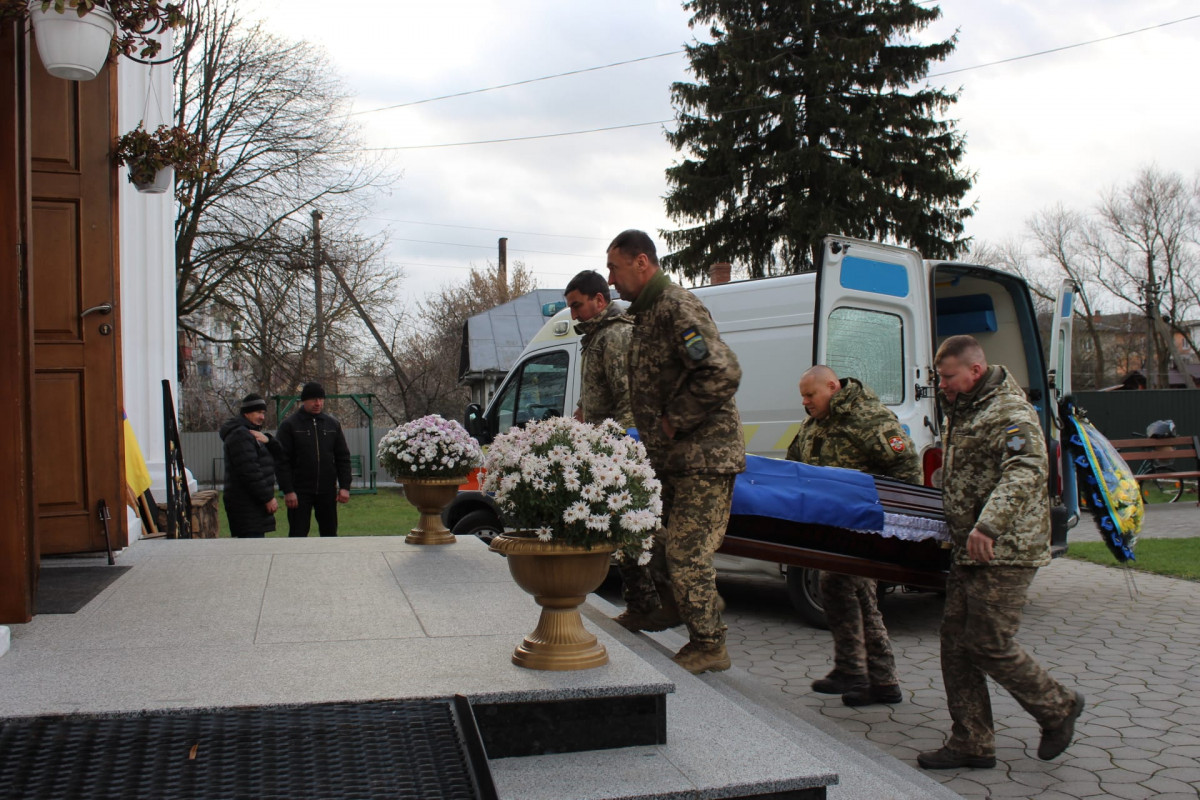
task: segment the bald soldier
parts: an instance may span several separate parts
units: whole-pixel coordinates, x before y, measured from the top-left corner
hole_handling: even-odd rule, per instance
[[[788,459],[819,466],[846,468],[916,484],[922,480],[916,447],[895,416],[870,389],[854,378],[840,379],[830,367],[819,364],[808,369],[800,378],[799,389],[807,415],[786,454]],[[876,601],[876,580],[831,572],[820,572],[820,596],[835,644],[834,670],[811,685],[815,692],[841,695],[844,703],[851,706],[902,702],[890,640]]]
[[[943,506],[952,539],[952,562],[947,581],[944,615],[940,633],[942,672],[952,724],[950,737],[940,750],[919,753],[918,762],[924,769],[985,768],[995,767],[995,736],[987,677],[1004,687],[1042,727],[1037,757],[1051,761],[1071,744],[1076,722],[1084,706],[1084,696],[1061,685],[1015,641],[1028,591],[1038,568],[1050,563],[1050,528],[1047,449],[1038,417],[1015,378],[1002,365],[989,366],[980,343],[969,335],[947,337],[935,355],[944,425]]]

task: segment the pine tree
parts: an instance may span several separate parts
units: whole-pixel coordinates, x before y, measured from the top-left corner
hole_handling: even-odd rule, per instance
[[[908,244],[929,258],[947,258],[966,248],[962,223],[974,210],[959,204],[975,178],[957,167],[965,146],[952,121],[938,118],[958,97],[931,87],[909,88],[928,74],[930,63],[944,60],[954,50],[955,38],[931,44],[913,44],[908,37],[941,16],[938,7],[925,8],[906,0],[686,0],[691,26],[709,24],[712,43],[695,43],[686,48],[697,83],[677,83],[671,88],[678,126],[666,136],[683,158],[667,170],[666,210],[671,219],[688,227],[662,232],[673,253],[665,258],[666,267],[694,279],[717,260],[748,268],[752,277],[812,269],[824,236],[833,233]]]

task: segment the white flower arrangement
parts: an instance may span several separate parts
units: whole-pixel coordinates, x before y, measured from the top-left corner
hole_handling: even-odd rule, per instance
[[[444,478],[465,476],[482,462],[482,452],[477,441],[457,422],[434,414],[410,421],[396,427],[382,437],[377,448],[379,465],[396,479],[413,478]]]
[[[610,419],[596,426],[563,416],[528,423],[496,438],[489,447],[483,466],[487,473],[481,488],[493,494],[509,526],[534,531],[541,541],[555,540],[574,545],[615,544],[625,558],[648,564],[654,531],[659,526],[662,511],[661,488],[642,444],[625,435],[624,429]]]

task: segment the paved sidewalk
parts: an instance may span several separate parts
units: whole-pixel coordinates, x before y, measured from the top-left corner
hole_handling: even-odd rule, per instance
[[[1061,680],[1084,691],[1088,704],[1079,721],[1075,744],[1055,762],[1037,760],[1038,725],[1002,690],[992,685],[999,761],[995,770],[956,770],[929,773],[953,791],[970,798],[1038,798],[1045,800],[1109,798],[1195,800],[1200,792],[1200,584],[1061,559],[1038,572],[1018,640]],[[782,583],[768,579],[722,579],[721,589],[728,603],[729,645],[734,662],[783,694],[785,702],[810,708],[914,767],[917,752],[941,746],[949,727],[939,660],[940,598],[927,592],[890,595],[883,605],[906,701],[895,706],[845,707],[839,697],[812,694],[809,684],[833,667],[830,634],[804,626],[790,609]],[[1200,535],[1200,509],[1192,504],[1150,508],[1143,537]],[[1085,519],[1073,536],[1078,540],[1091,539],[1093,524]]]

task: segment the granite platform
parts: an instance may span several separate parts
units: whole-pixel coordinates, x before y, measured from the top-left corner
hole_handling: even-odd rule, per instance
[[[669,662],[653,664],[636,651],[643,639],[604,619],[587,623],[609,652],[610,664],[590,670],[555,672],[524,669],[511,664],[512,650],[536,624],[539,608],[511,581],[505,560],[474,538],[435,548],[408,545],[398,536],[293,539],[140,541],[118,554],[118,565],[132,567],[75,614],[39,615],[29,624],[11,626],[11,650],[0,659],[0,717],[229,708],[466,696],[477,710],[486,742],[490,717],[510,729],[491,727],[493,742],[538,715],[521,717],[530,707],[561,708],[566,719],[592,718],[607,735],[595,743],[617,761],[593,760],[599,752],[557,734],[547,751],[587,750],[559,755],[488,756],[504,798],[531,798],[553,785],[553,797],[820,797],[837,779],[837,768],[814,757],[694,680],[676,697],[677,680],[692,678]],[[619,710],[635,707],[633,715],[663,714],[658,740],[627,747],[633,727]],[[103,569],[104,558],[49,559],[42,569],[89,564]],[[562,779],[579,784],[577,793],[562,792]],[[537,758],[559,759],[539,767]],[[641,768],[626,769],[629,758]]]

